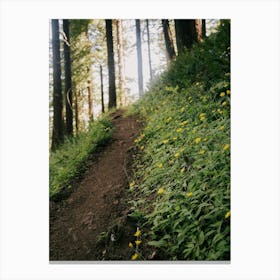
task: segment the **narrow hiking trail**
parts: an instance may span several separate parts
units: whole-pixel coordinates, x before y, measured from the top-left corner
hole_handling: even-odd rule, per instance
[[[73,192],[64,202],[57,212],[49,214],[56,216],[50,222],[50,261],[61,260],[129,260],[131,253],[128,247],[128,240],[135,230],[135,225],[130,224],[127,220],[127,215],[129,207],[126,200],[128,183],[129,163],[131,160],[131,151],[134,141],[139,133],[141,126],[139,121],[133,116],[123,117],[123,111],[117,111],[112,114],[114,130],[112,139],[108,145],[98,154],[96,159]],[[107,232],[110,227],[111,230],[110,235],[101,240],[98,238],[102,232]]]

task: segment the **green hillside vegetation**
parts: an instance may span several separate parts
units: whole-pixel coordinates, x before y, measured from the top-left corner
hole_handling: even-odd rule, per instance
[[[179,57],[151,88],[147,94],[134,106],[130,113],[138,113],[143,119],[145,124],[142,134],[135,140],[138,151],[138,156],[134,166],[135,173],[130,183],[130,190],[134,198],[131,202],[132,218],[136,219],[141,233],[142,243],[135,249],[140,259],[146,258],[143,253],[145,248],[157,254],[157,259],[172,260],[230,260],[230,42],[229,33],[230,25],[229,21],[222,21],[218,31],[206,39],[204,43],[194,46],[191,51],[187,51]]]
[[[104,116],[96,121],[91,122],[87,131],[79,134],[78,136],[69,138],[54,152],[50,152],[49,171],[50,198],[60,195],[66,189],[72,188],[71,181],[80,176],[87,168],[87,162],[90,155],[96,152],[97,148],[107,143],[112,135],[112,125],[109,116]]]

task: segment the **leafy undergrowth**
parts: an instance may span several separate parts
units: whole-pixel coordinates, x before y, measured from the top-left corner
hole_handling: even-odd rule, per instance
[[[151,259],[172,260],[230,260],[230,74],[229,21],[223,21],[218,32],[209,37],[201,46],[194,46],[192,51],[179,56],[177,60],[163,76],[158,84],[151,87],[150,91],[135,106],[133,110],[141,115],[145,121],[145,126],[142,134],[135,140],[139,155],[135,162],[135,172],[130,184],[130,190],[135,198],[131,202],[132,218],[136,219],[139,225],[137,240],[141,237],[141,242],[134,249],[133,259],[149,259],[147,252],[152,255]]]
[[[49,174],[50,198],[59,197],[62,191],[63,192],[72,188],[71,181],[79,176],[85,171],[87,167],[86,163],[90,155],[95,152],[98,147],[107,143],[112,135],[112,125],[108,116],[95,121],[91,122],[87,132],[80,133],[77,137],[69,138],[55,151],[50,153],[49,170]]]

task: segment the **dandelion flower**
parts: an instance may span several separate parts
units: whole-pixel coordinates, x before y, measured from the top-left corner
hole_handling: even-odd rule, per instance
[[[167,144],[169,141],[170,140],[167,139],[163,140],[163,144]]]
[[[224,130],[224,126],[222,126],[221,125],[220,130]]]
[[[179,171],[182,173],[186,172],[185,171],[185,167],[184,167]]]
[[[201,121],[205,120],[205,116],[201,116],[200,119]]]
[[[201,137],[200,139],[199,137],[195,139],[195,143],[197,144],[201,142]]]
[[[161,167],[162,169],[163,165],[162,163],[158,163],[157,165],[160,169]]]
[[[227,144],[225,146],[224,144],[223,150],[226,150],[224,151],[229,150],[230,146],[231,145]]]
[[[225,96],[225,92],[221,92],[220,94],[220,98],[221,97]]]
[[[185,107],[182,107],[180,110],[181,113],[185,111]]]
[[[209,139],[206,138],[204,138],[203,141],[205,142]]]
[[[183,131],[183,128],[178,128],[176,131],[179,133]]]
[[[144,148],[146,147],[142,146],[141,145],[140,150],[144,150]]]
[[[227,104],[227,102],[225,100],[222,104],[222,106],[226,106]]]
[[[229,218],[231,214],[229,210],[225,215],[225,219],[228,219]]]
[[[140,240],[136,240],[135,243],[138,247],[140,245],[142,241]]]
[[[175,155],[176,159],[177,158],[181,155],[180,154],[178,151]]]
[[[206,113],[202,113],[198,116],[201,118],[201,117],[205,117],[206,115]]]
[[[170,122],[172,119],[172,117],[169,117],[167,120],[167,122]]]
[[[230,90],[227,90],[226,92],[229,96],[231,92],[230,91]]]
[[[137,230],[134,234],[135,237],[139,237],[141,233],[141,232],[138,227]]]
[[[133,244],[130,242],[128,246],[131,248],[133,248]]]
[[[133,181],[131,182],[130,182],[129,186],[131,187],[135,186],[135,182]]]
[[[136,253],[133,255],[132,255],[131,259],[133,260],[137,260],[139,257],[140,256]]]
[[[163,188],[159,188],[157,193],[159,194],[157,195],[162,195],[164,193],[164,189]]]
[[[191,192],[190,192],[186,193],[187,198],[188,197],[190,197],[194,194]]]
[[[203,149],[199,151],[200,156],[201,155],[205,154],[205,149],[204,151]]]

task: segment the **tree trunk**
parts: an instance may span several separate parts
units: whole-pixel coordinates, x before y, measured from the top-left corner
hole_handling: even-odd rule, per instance
[[[88,83],[87,89],[88,91],[88,113],[89,121],[93,120],[93,116],[92,107],[93,103],[92,105],[92,89],[90,80],[89,79],[87,83]]]
[[[197,42],[196,24],[195,20],[188,20],[176,19],[175,21],[176,39],[177,43],[178,55],[179,55],[183,52],[185,48],[189,49],[192,47],[193,43]]]
[[[204,19],[202,19],[202,37],[205,38],[206,38],[206,20]]]
[[[174,45],[170,28],[169,23],[170,22],[166,19],[163,19],[162,22],[163,29],[165,41],[166,49],[168,54],[169,60],[170,61],[174,60],[176,59],[176,55]]]
[[[59,24],[58,20],[51,20],[52,26],[52,41],[53,63],[53,110],[54,108],[53,123],[52,146],[53,151],[59,144],[63,142],[63,120],[62,113],[63,105],[62,98],[61,71],[61,64],[60,51],[59,28]]]
[[[75,120],[76,134],[77,136],[79,129],[79,115],[78,100],[78,95],[76,87],[74,91],[75,97]]]
[[[116,20],[117,36],[118,57],[118,64],[119,72],[118,70],[119,92],[119,98],[120,106],[121,108],[124,104],[125,86],[124,66],[124,57],[123,44],[122,25],[122,21],[120,20]]]
[[[64,54],[65,86],[65,94],[66,114],[66,134],[72,136],[73,134],[73,120],[72,99],[72,89],[71,70],[71,66],[70,45],[69,24],[69,20],[63,20],[63,30],[66,37],[65,39],[67,40],[64,44]]]
[[[201,43],[203,40],[202,24],[202,20],[201,19],[197,19],[195,20],[196,26],[196,32],[197,42]]]
[[[149,20],[147,19],[146,19],[147,35],[148,51],[149,63],[150,75],[150,79],[152,82],[153,78],[152,63],[151,59],[151,55],[150,40],[149,24]]]
[[[115,77],[115,73],[114,54],[113,44],[112,25],[112,20],[105,20],[106,24],[106,32],[107,44],[108,62],[109,82],[109,108],[112,108],[117,106],[116,101],[116,94]]]
[[[138,81],[139,91],[139,95],[140,97],[143,93],[143,78],[142,61],[142,54],[141,37],[140,20],[138,19],[136,19],[136,33],[137,49],[138,67]]]
[[[102,65],[100,65],[100,73],[101,89],[101,99],[102,113],[103,113],[105,112],[104,99],[103,82],[103,78]]]

